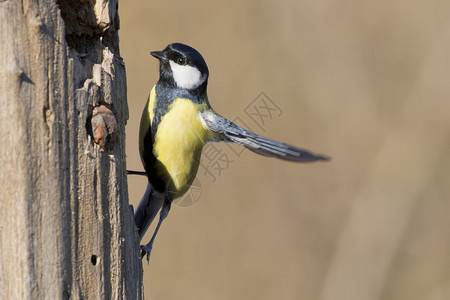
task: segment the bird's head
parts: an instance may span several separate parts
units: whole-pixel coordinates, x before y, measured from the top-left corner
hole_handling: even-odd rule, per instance
[[[206,86],[209,74],[208,68],[205,61],[200,53],[192,47],[179,43],[172,43],[163,50],[161,51],[153,51],[149,53],[160,61],[160,79],[179,88],[191,90],[195,90],[201,86]]]

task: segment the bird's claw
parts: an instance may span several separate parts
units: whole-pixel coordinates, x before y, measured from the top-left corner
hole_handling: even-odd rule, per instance
[[[145,258],[143,257],[147,256],[147,262],[149,263],[150,256],[152,248],[152,245],[148,245],[148,244],[146,245],[141,245],[140,248],[141,248],[140,250],[141,258]]]

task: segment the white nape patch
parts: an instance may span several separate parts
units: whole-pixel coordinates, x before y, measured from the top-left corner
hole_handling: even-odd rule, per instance
[[[200,72],[197,68],[187,65],[180,65],[171,60],[169,62],[171,67],[174,79],[178,87],[188,89],[192,89],[196,88],[202,84],[205,80],[204,76],[202,77]]]

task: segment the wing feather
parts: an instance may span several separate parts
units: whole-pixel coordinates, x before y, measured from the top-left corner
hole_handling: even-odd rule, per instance
[[[306,150],[302,149],[277,141],[276,141],[263,137],[245,129],[238,125],[210,111],[206,111],[201,113],[205,126],[215,134],[215,141],[233,142],[239,144],[256,153],[264,156],[273,157],[284,160],[296,162],[310,162],[322,160],[330,160],[326,156],[314,154]]]

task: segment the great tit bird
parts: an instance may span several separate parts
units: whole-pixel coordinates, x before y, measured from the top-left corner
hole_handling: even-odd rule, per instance
[[[149,258],[153,243],[163,220],[167,217],[173,200],[184,195],[191,185],[198,171],[202,150],[207,142],[230,142],[239,144],[258,154],[295,162],[310,162],[324,160],[328,158],[287,144],[265,138],[247,130],[224,118],[215,112],[210,105],[207,94],[207,86],[209,73],[207,65],[201,54],[191,47],[180,43],[174,43],[167,46],[164,50],[149,53],[160,61],[160,78],[151,91],[143,112],[140,125],[139,144],[140,155],[148,181],[147,189],[135,211],[135,220],[141,240],[157,213],[161,209],[159,221],[150,242],[142,247],[142,256]]]

